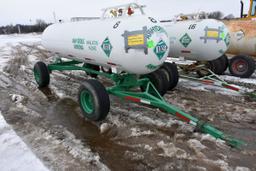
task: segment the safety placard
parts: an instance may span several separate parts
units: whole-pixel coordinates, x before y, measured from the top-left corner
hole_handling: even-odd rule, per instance
[[[216,29],[217,28],[210,28],[206,26],[204,30],[205,30],[205,35],[202,37],[199,38],[205,41],[203,42],[206,43],[209,41],[207,40],[216,40],[217,42],[217,43],[224,39],[224,38],[222,39],[224,31],[223,32],[224,27],[220,27]]]
[[[138,35],[134,35],[128,36],[128,46],[131,46],[144,45],[144,38],[145,40],[144,34],[136,34]]]
[[[148,54],[147,40],[146,38],[147,28],[145,25],[142,30],[128,31],[126,30],[122,35],[124,38],[125,48],[125,52],[128,53],[130,49],[140,49],[144,50],[144,53],[147,54]]]
[[[219,38],[219,32],[217,31],[207,31],[207,37],[215,38]]]

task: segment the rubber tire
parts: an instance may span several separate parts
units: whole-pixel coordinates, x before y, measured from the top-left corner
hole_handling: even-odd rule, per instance
[[[167,77],[169,77],[167,72],[164,70],[160,70],[160,69],[156,71],[155,70],[156,74],[157,74],[161,77],[163,78],[161,78],[163,85],[163,89],[161,90],[161,94],[160,95],[164,96],[167,92],[168,91],[169,83],[169,78]]]
[[[164,96],[166,93],[168,89],[168,83],[169,85],[168,78],[169,77],[167,77],[165,72],[164,71],[159,69],[159,70],[153,72],[149,74],[143,76],[142,78],[148,78],[155,87],[157,91],[158,91],[161,96]],[[141,90],[143,91],[146,89],[143,87],[141,87]]]
[[[95,70],[96,71],[100,71],[100,67],[97,65],[95,65],[86,63],[82,66]],[[96,74],[86,72],[86,74],[92,77],[93,78],[97,78],[98,75]]]
[[[39,87],[40,88],[47,87],[49,85],[50,81],[50,76],[49,71],[47,65],[43,62],[40,61],[38,62],[34,65],[34,70],[33,68],[34,74],[36,70],[39,74],[39,80],[37,80],[35,79]]]
[[[212,61],[208,61],[206,64],[206,67],[216,74],[219,75],[223,75],[226,70],[228,67],[229,62],[228,59],[226,55],[224,55]],[[197,74],[201,77],[203,77],[211,74],[210,72],[202,71],[197,71]]]
[[[221,58],[223,62],[224,66],[223,64],[223,71],[224,69],[223,73],[226,71],[229,66],[229,60],[227,56],[227,55],[224,54]]]
[[[228,66],[227,60],[227,56],[225,55],[222,56],[212,61],[208,62],[209,68],[210,69],[216,74],[218,75],[222,75],[224,73]]]
[[[254,59],[248,56],[240,55],[233,57],[230,61],[229,68],[229,72],[230,70],[231,75],[242,78],[249,78],[255,71],[255,63]],[[243,72],[240,72],[236,70],[235,69],[234,64],[235,66],[237,62],[240,62],[238,61],[242,61],[246,63],[247,65],[247,70]]]
[[[78,95],[78,99],[80,106],[82,112],[84,116],[88,119],[92,121],[100,121],[105,119],[109,112],[110,108],[110,101],[109,96],[104,86],[97,80],[95,80],[91,79],[86,81],[80,86]],[[81,102],[81,94],[84,90],[88,91],[93,97],[93,104],[94,108],[92,112],[93,113],[87,113],[83,108]]]
[[[178,69],[176,64],[172,63],[165,62],[161,67],[161,69],[167,71],[168,75],[168,83],[167,90],[171,90],[175,88],[177,85],[179,81],[179,76]]]

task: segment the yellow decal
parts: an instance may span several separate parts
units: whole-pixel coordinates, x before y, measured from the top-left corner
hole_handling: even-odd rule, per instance
[[[128,36],[128,46],[131,46],[144,45],[144,35],[142,34],[138,34],[136,35]]]
[[[207,31],[207,37],[212,38],[219,38],[219,32],[217,31]]]

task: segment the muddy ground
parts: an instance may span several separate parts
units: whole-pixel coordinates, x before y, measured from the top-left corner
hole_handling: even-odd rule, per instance
[[[256,170],[256,102],[245,96],[228,95],[217,93],[212,90],[207,91],[191,90],[186,81],[182,81],[176,88],[165,95],[167,101],[187,112],[210,123],[226,133],[245,141],[248,144],[240,149],[231,148],[222,141],[216,140],[210,136],[200,133],[194,132],[194,128],[183,123],[173,117],[155,108],[127,102],[110,95],[111,105],[110,112],[106,120],[98,123],[88,121],[81,114],[77,99],[77,94],[80,83],[89,78],[84,72],[52,72],[50,87],[39,90],[34,80],[32,69],[35,62],[39,60],[48,63],[53,60],[52,55],[47,52],[38,44],[20,44],[10,47],[6,55],[10,61],[0,73],[0,110],[9,124],[13,126],[17,133],[50,170],[111,170],[115,171],[142,170],[203,170],[238,170]],[[100,78],[105,85],[110,84],[108,80]]]

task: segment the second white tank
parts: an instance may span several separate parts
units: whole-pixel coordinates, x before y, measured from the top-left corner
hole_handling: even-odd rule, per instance
[[[185,57],[185,59],[199,61],[210,61],[218,58],[224,54],[227,50],[229,46],[230,42],[230,35],[228,29],[225,24],[219,21],[211,19],[203,19],[205,20],[180,21],[164,23],[164,26],[169,35],[170,43],[169,57]]]

